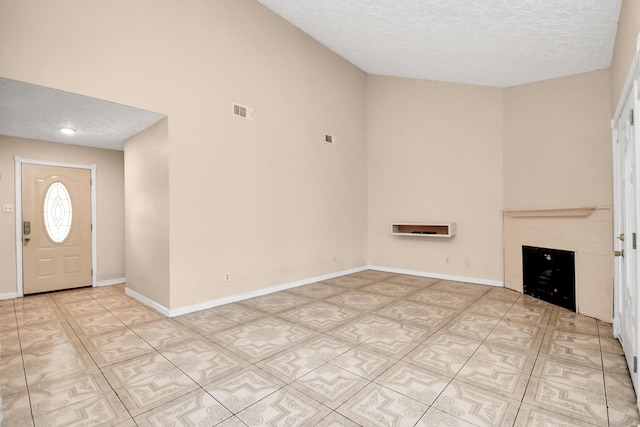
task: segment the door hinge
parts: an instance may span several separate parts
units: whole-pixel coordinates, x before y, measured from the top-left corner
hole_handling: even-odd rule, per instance
[[[637,373],[637,356],[634,356],[633,359],[633,373]]]
[[[637,249],[637,236],[635,232],[633,232],[632,235],[632,249]]]
[[[634,126],[634,109],[630,109],[630,126]]]

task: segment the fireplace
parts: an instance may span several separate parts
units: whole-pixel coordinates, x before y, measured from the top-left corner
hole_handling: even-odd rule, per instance
[[[575,253],[575,312],[607,322],[612,322],[613,296],[613,256],[612,252],[613,232],[612,208],[608,207],[569,207],[554,209],[504,210],[503,222],[505,281],[505,287],[523,293],[523,246],[546,248],[566,249]]]
[[[575,252],[546,248],[527,246],[522,245],[523,273],[523,290],[525,294],[568,309],[576,312],[575,272]]]

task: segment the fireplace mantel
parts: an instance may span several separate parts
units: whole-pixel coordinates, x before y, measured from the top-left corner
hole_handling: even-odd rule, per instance
[[[541,217],[588,217],[593,211],[597,209],[596,207],[579,207],[577,208],[564,208],[542,209],[512,210],[504,210],[503,212],[505,216],[514,217],[530,218]]]

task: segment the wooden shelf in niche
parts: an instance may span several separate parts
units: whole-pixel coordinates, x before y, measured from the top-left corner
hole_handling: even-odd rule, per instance
[[[431,237],[450,238],[456,235],[456,223],[397,223],[392,224],[391,233],[393,235],[423,237]]]

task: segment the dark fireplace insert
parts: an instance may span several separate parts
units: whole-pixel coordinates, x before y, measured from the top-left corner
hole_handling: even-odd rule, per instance
[[[575,286],[575,252],[555,249],[526,246],[522,246],[523,264],[523,293],[528,295],[576,312]]]

